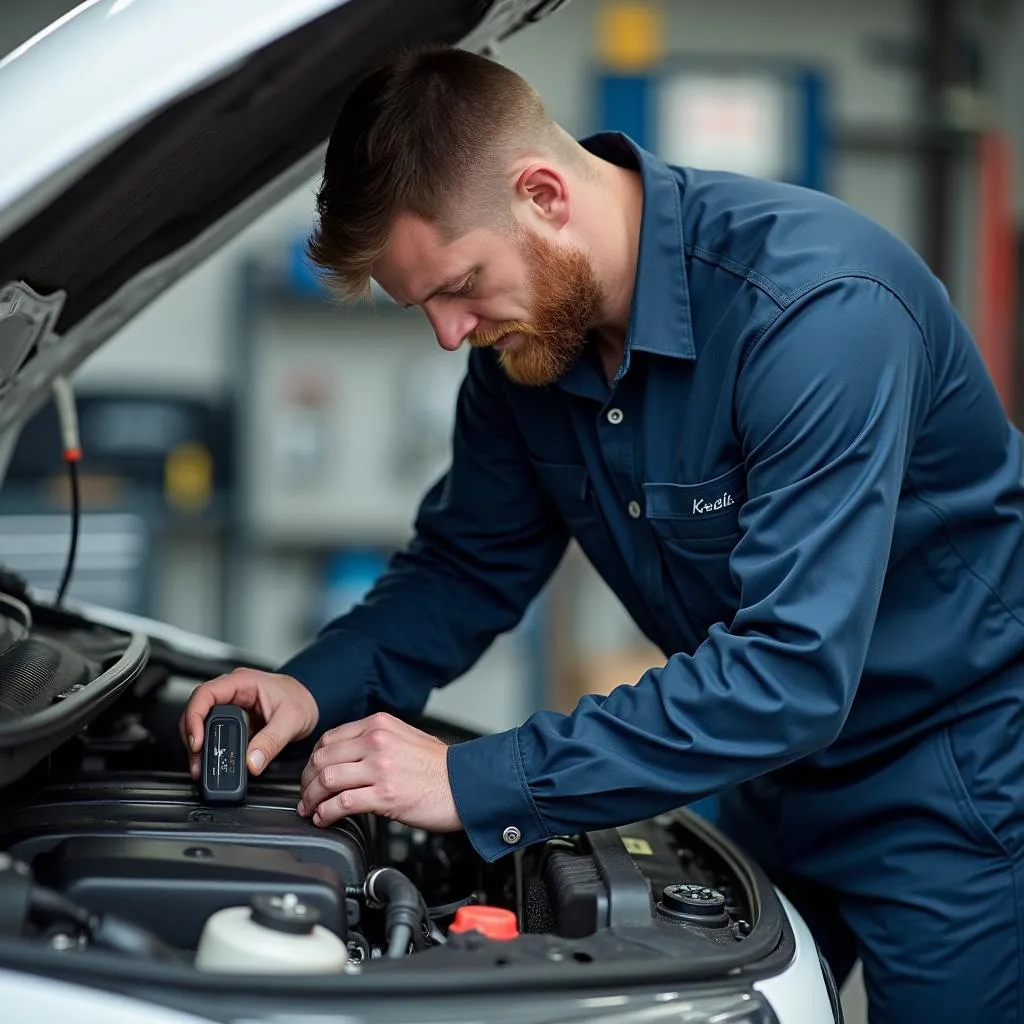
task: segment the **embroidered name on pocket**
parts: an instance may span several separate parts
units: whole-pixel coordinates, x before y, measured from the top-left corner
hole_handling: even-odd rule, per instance
[[[735,499],[730,492],[726,491],[716,498],[693,498],[692,513],[695,517],[721,511],[731,506],[735,505]]]
[[[647,517],[653,520],[673,520],[695,524],[707,521],[711,530],[711,522],[735,521],[746,498],[746,479],[744,465],[737,465],[727,472],[699,483],[687,484],[652,482],[644,483]]]

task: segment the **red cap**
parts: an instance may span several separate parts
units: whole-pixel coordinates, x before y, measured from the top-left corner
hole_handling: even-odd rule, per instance
[[[484,905],[473,905],[459,908],[449,931],[459,934],[470,932],[478,932],[490,939],[501,940],[511,940],[519,936],[516,914],[510,910]]]

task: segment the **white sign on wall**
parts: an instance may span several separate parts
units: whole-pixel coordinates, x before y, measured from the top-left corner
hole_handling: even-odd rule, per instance
[[[671,164],[734,172],[769,179],[784,179],[793,161],[788,140],[790,126],[789,107],[791,86],[780,77],[763,74],[719,74],[704,72],[685,72],[664,77],[660,85],[658,120],[659,155]]]

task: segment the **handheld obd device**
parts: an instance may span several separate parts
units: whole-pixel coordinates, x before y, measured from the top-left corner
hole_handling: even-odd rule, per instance
[[[242,708],[232,705],[215,705],[206,717],[200,785],[203,801],[207,803],[230,804],[244,802],[247,790],[247,777],[246,754],[248,742],[248,719]]]

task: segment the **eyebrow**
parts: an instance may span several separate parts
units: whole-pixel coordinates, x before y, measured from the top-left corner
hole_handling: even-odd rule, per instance
[[[411,302],[403,304],[403,308],[411,308],[415,306],[422,306],[441,293],[454,290],[456,286],[464,282],[471,276],[479,272],[480,267],[477,265],[450,276],[433,290],[419,302]]]

